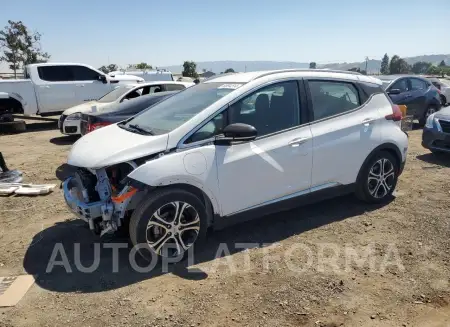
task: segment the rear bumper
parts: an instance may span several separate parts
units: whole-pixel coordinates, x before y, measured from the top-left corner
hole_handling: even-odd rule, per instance
[[[444,133],[439,131],[435,128],[430,128],[424,127],[422,137],[422,146],[427,149],[446,152],[450,152],[450,134]]]

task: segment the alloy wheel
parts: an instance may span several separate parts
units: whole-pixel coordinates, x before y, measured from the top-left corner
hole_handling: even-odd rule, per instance
[[[146,232],[147,243],[153,252],[161,256],[170,257],[175,257],[181,255],[193,245],[198,236],[200,229],[200,218],[198,213],[193,206],[185,202],[180,201],[176,201],[165,204],[153,213],[147,225],[147,234]]]
[[[368,185],[369,193],[374,197],[380,199],[386,196],[390,192],[393,187],[395,179],[395,175],[394,166],[391,161],[385,158],[382,158],[375,162],[371,168],[369,172],[368,181]]]

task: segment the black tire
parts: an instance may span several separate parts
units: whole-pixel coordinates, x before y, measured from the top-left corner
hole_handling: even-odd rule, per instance
[[[425,126],[427,118],[428,118],[428,112],[429,114],[430,110],[434,110],[434,112],[437,112],[439,110],[434,106],[429,106],[424,112],[422,117],[419,118],[419,123],[420,127],[421,127]]]
[[[441,102],[443,107],[445,107],[446,103],[447,105],[447,100],[445,96],[441,94],[440,96],[441,98]]]
[[[391,198],[396,186],[400,167],[397,159],[391,153],[384,151],[380,151],[371,157],[362,168],[359,173],[356,184],[356,189],[355,194],[362,201],[370,203],[382,203],[387,201]],[[385,182],[387,186],[391,186],[388,191],[382,183],[377,189],[374,185],[375,179],[371,172],[372,168],[376,169],[376,165],[380,165],[380,160],[387,160],[393,168],[393,176],[386,178]],[[388,192],[381,197],[381,187]],[[389,165],[386,163],[384,169],[388,170]],[[373,191],[377,192],[378,190],[377,196],[375,196]],[[376,185],[378,186],[379,181],[376,181]]]
[[[198,215],[199,221],[198,225],[199,229],[197,236],[192,240],[192,245],[198,246],[206,237],[208,226],[208,219],[206,210],[202,201],[195,195],[185,190],[177,188],[164,188],[149,194],[150,198],[140,203],[131,216],[129,227],[130,238],[132,242],[133,246],[137,246],[138,251],[145,260],[152,261],[156,255],[160,260],[164,253],[157,253],[149,244],[147,240],[149,235],[154,238],[156,232],[161,232],[162,227],[153,226],[155,231],[148,227],[149,221],[158,222],[154,217],[157,211],[166,207],[170,210],[171,203],[181,202],[189,205],[186,210],[195,210]],[[184,242],[183,236],[194,237],[195,231],[188,231],[178,233],[177,240],[181,238],[184,244],[191,242]],[[167,255],[176,261],[180,261],[188,254],[187,250],[182,253]],[[167,230],[164,235],[154,242],[156,245],[161,240],[165,239],[168,234],[167,239],[175,240],[175,232],[171,238],[170,234]],[[182,218],[185,219],[188,214]],[[185,235],[188,232],[190,233]]]
[[[8,134],[13,133],[18,133],[25,132],[26,130],[26,125],[25,121],[21,120],[17,120],[10,122],[6,122],[0,123],[0,133]]]

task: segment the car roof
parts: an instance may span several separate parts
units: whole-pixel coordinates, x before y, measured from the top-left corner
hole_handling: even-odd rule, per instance
[[[381,81],[375,77],[363,75],[355,72],[335,70],[319,69],[287,69],[285,70],[257,71],[253,72],[237,73],[224,74],[218,75],[203,81],[203,83],[247,83],[256,79],[271,75],[275,77],[285,74],[293,75],[300,77],[317,77],[326,78],[335,77],[367,82],[377,84],[381,84]]]

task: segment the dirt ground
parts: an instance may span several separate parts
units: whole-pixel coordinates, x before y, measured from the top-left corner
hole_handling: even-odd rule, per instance
[[[10,196],[0,198],[0,276],[28,273],[36,276],[36,283],[15,307],[0,309],[0,326],[241,326],[450,326],[450,239],[450,182],[450,157],[437,158],[420,146],[421,130],[410,131],[410,145],[407,163],[399,182],[395,198],[383,207],[363,205],[352,196],[346,196],[241,224],[212,234],[193,262],[175,265],[165,273],[160,266],[149,272],[136,272],[129,263],[129,249],[120,249],[118,262],[114,262],[111,249],[105,248],[105,244],[128,241],[124,239],[101,239],[91,234],[83,222],[75,219],[66,208],[61,191],[58,187],[51,195],[36,197]],[[68,172],[64,164],[73,140],[60,135],[53,123],[35,124],[32,131],[17,135],[0,136],[0,147],[10,167],[23,170],[26,181],[37,183],[59,183]],[[56,243],[62,243],[72,272],[61,266],[45,272]],[[90,273],[80,271],[75,265],[91,266],[97,245],[100,252],[99,267]],[[237,243],[256,243],[245,252]],[[368,249],[374,250],[367,261],[361,259]],[[220,258],[215,258],[219,248]]]

